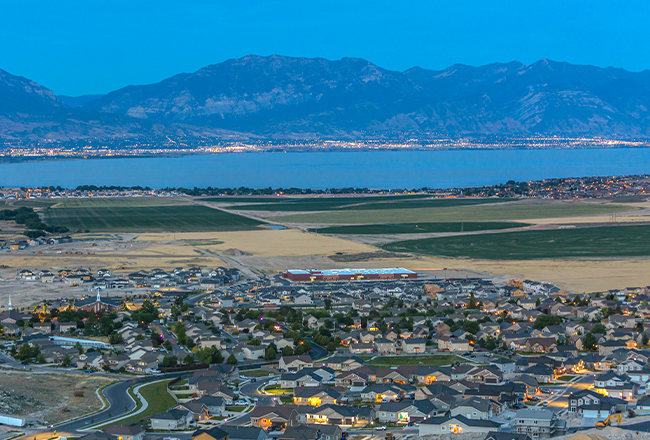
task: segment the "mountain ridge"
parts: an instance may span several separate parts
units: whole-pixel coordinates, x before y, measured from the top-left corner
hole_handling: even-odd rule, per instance
[[[37,139],[56,133],[59,138],[72,138],[177,134],[235,138],[299,139],[324,138],[356,139],[413,135],[452,137],[521,136],[532,135],[591,136],[615,138],[650,138],[650,70],[634,72],[612,67],[603,68],[542,59],[529,65],[516,61],[475,66],[456,64],[442,70],[430,70],[415,66],[402,72],[385,69],[364,59],[351,57],[334,60],[273,55],[264,57],[253,54],[209,65],[190,73],[181,73],[153,84],[127,86],[97,97],[58,97],[51,91],[25,78],[14,76],[0,70],[0,138]]]

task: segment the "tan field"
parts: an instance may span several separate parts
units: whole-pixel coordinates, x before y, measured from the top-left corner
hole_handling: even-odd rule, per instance
[[[308,233],[295,229],[286,229],[284,230],[267,230],[232,232],[202,233],[179,233],[175,234],[177,241],[184,240],[214,240],[221,241],[221,244],[206,246],[217,251],[225,251],[229,249],[236,249],[257,257],[281,257],[311,255],[331,255],[337,252],[349,253],[374,252],[376,248],[344,239]],[[138,237],[138,241],[170,241],[174,238],[172,234],[143,234]]]

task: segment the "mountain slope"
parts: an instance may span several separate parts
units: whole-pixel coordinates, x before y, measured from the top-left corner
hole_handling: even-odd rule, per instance
[[[650,72],[631,73],[621,69],[580,66],[543,60],[529,66],[516,62],[475,67],[456,65],[442,71],[431,71],[415,67],[404,72],[388,71],[364,60],[346,58],[336,61],[276,56],[262,57],[251,55],[207,67],[191,74],[180,74],[156,84],[126,87],[89,103],[84,107],[95,111],[125,114],[145,119],[254,132],[260,135],[275,137],[334,136],[354,136],[366,133],[380,134],[417,132],[448,136],[514,135],[545,134],[649,137]]]
[[[514,62],[477,66],[455,65],[439,72],[415,67],[403,72],[389,71],[357,57],[332,61],[320,58],[297,58],[274,55],[267,57],[251,55],[206,67],[192,73],[183,73],[154,84],[126,87],[102,96],[57,98],[51,91],[28,80],[0,71],[0,137],[15,139],[59,139],[175,135],[227,137],[233,139],[256,137],[283,139],[302,138],[346,138],[418,136],[468,137],[545,135],[650,138],[650,71],[630,72],[621,69],[574,65],[544,59],[530,65]]]

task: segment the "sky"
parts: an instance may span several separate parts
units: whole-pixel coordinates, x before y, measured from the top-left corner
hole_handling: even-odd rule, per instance
[[[128,85],[154,83],[179,73],[196,71],[204,66],[251,54],[329,58],[361,57],[387,69],[402,71],[414,66],[437,70],[459,63],[477,65],[517,60],[529,64],[543,58],[579,64],[619,67],[634,71],[650,69],[650,33],[646,30],[650,17],[650,2],[633,0],[621,2],[594,0],[495,1],[477,0],[423,1],[394,0],[296,1],[264,0],[228,1],[104,0],[80,1],[2,0],[0,8],[0,69],[31,79],[61,95],[102,94]]]

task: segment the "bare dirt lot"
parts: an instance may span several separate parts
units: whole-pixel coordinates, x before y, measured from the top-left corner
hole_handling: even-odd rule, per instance
[[[0,413],[22,416],[29,421],[45,424],[52,424],[80,416],[97,410],[102,407],[102,403],[96,394],[96,390],[111,383],[110,379],[100,377],[84,376],[76,374],[45,374],[27,373],[0,370]]]

